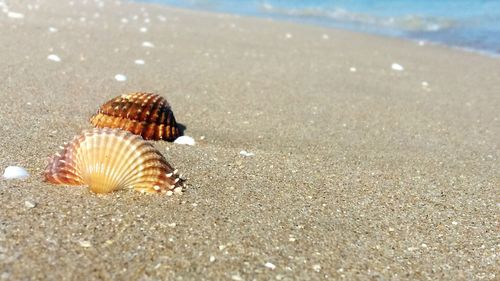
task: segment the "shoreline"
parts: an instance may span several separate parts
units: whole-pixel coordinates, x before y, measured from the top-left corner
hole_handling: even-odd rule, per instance
[[[283,22],[321,28],[325,28],[369,35],[378,36],[386,38],[400,39],[418,43],[421,42],[427,44],[445,47],[452,49],[479,54],[487,57],[491,57],[496,59],[500,58],[500,52],[496,51],[464,46],[454,45],[442,42],[421,38],[422,39],[408,37],[401,34],[392,34],[388,31],[375,32],[365,31],[356,28],[342,27],[342,23],[333,23],[320,20],[302,19],[293,19],[288,16],[272,15],[267,15],[264,13],[247,13],[249,14],[227,11],[221,11],[192,7],[185,7],[153,2],[145,2],[136,0],[131,3],[154,5],[175,9],[206,13],[210,13],[216,15],[225,15],[230,16],[245,17],[270,21]],[[396,32],[403,32],[401,29]],[[397,31],[391,31],[394,33]]]

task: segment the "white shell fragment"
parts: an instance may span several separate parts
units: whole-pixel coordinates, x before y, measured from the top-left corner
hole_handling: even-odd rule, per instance
[[[245,151],[246,150],[241,150],[239,154],[245,157],[251,157],[255,155],[254,153]]]
[[[403,66],[397,63],[393,63],[391,66],[392,69],[396,71],[402,71],[404,70]]]
[[[193,146],[195,145],[195,141],[192,137],[186,136],[181,136],[176,139],[175,139],[174,143],[176,144],[189,145]]]
[[[5,170],[3,176],[3,178],[8,180],[13,179],[25,179],[29,177],[29,174],[24,168],[16,166],[8,166]]]
[[[145,63],[145,61],[141,59],[138,59],[134,61],[135,64],[140,65],[144,65]]]
[[[24,15],[20,13],[10,11],[6,13],[8,14],[7,15],[9,18],[20,19],[24,18]]]
[[[126,81],[127,79],[127,77],[125,75],[121,74],[116,74],[114,78],[116,78],[114,79],[120,82]]]
[[[144,41],[142,44],[143,47],[152,48],[154,48],[154,44],[148,41]]]
[[[54,54],[49,54],[51,55],[48,55],[47,59],[51,61],[58,62],[62,61],[61,60],[61,59],[58,55]]]

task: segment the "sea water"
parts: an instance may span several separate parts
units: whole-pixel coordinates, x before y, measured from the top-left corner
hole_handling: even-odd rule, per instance
[[[435,42],[455,47],[465,48],[495,55],[500,55],[500,0],[380,0],[243,0],[139,0],[143,2],[154,2],[178,7],[261,17],[265,17],[319,25],[337,27],[356,31]]]

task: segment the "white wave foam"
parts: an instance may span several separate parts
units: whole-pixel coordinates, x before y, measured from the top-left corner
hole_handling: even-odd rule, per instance
[[[268,3],[264,3],[259,6],[260,10],[264,13],[281,16],[317,19],[323,19],[349,23],[390,28],[396,28],[408,31],[437,31],[455,26],[456,24],[453,20],[434,17],[414,15],[406,15],[394,17],[384,17],[351,11],[341,8],[330,8],[332,9],[311,7],[303,8],[283,8],[275,7]]]

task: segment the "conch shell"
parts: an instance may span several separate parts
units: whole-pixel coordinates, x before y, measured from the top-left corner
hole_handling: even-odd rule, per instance
[[[62,151],[49,158],[49,162],[43,174],[46,181],[54,184],[75,185],[88,185],[91,191],[98,193],[107,193],[122,189],[134,189],[138,191],[155,193],[164,192],[170,195],[174,192],[181,192],[184,187],[183,180],[161,154],[152,144],[145,141],[140,137],[124,130],[107,128],[97,129],[88,130],[77,136],[69,143],[62,147]]]
[[[173,141],[180,135],[180,131],[171,108],[166,99],[158,95],[150,93],[131,93],[125,95],[119,96],[112,99],[101,105],[96,114],[91,117],[90,122],[96,127],[120,128],[141,136],[147,140],[160,140]]]

